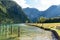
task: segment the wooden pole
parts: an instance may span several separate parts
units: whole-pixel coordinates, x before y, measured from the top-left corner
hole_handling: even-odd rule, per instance
[[[13,32],[12,24],[11,27],[11,36]]]
[[[20,26],[18,26],[18,37],[20,37]]]

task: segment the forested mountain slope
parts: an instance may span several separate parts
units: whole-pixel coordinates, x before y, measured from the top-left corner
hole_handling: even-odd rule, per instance
[[[25,23],[25,22],[30,20],[28,18],[22,10],[22,9],[18,4],[13,1],[0,1],[0,23]]]

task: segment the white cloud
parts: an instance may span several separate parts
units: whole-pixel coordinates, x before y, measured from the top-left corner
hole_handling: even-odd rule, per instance
[[[16,1],[20,6],[21,4],[22,8],[31,7],[36,8],[42,11],[46,10],[47,9],[52,5],[59,5],[60,4],[60,0],[27,0],[29,1],[25,0],[13,0]],[[29,4],[29,2],[30,2],[30,3]]]
[[[15,0],[14,1],[18,3],[16,4],[18,4],[23,8],[29,7],[29,5],[25,3],[27,2],[23,0]]]
[[[37,4],[34,5],[34,7],[31,3],[30,5],[31,5],[35,8],[39,9],[39,10],[43,11],[47,9],[52,5],[60,5],[60,0],[37,0]]]
[[[41,5],[46,6],[57,5],[59,5],[60,4],[60,0],[41,0]]]

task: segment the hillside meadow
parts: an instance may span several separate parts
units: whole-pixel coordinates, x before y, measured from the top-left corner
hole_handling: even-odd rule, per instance
[[[59,27],[60,25],[60,23],[28,23],[31,25],[42,26],[46,28],[47,26],[47,28],[52,27]]]

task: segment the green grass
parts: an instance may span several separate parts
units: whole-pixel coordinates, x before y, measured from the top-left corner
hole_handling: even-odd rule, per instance
[[[19,39],[18,36],[18,29],[17,31],[18,27],[19,26],[15,25],[16,26],[12,25],[13,31],[11,35],[11,32],[10,28],[11,30],[11,25],[5,26],[7,25],[4,26],[3,24],[1,27],[0,25],[1,30],[0,28],[0,40],[18,40]],[[8,28],[7,30],[5,29]]]
[[[60,37],[60,30],[56,30],[56,31]]]

